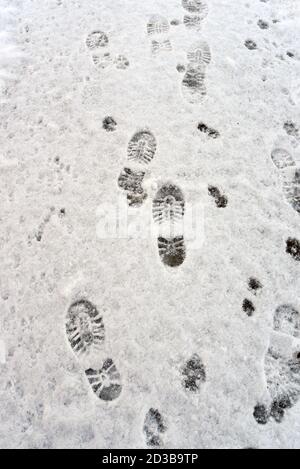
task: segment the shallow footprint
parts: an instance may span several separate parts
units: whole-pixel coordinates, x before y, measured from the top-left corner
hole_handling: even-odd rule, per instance
[[[92,60],[96,68],[101,69],[105,69],[111,65],[112,63],[112,58],[110,53],[108,52],[104,53],[100,53],[94,54],[92,56]]]
[[[295,162],[293,158],[288,151],[282,148],[276,148],[272,151],[271,156],[271,158],[275,166],[280,170],[284,170],[289,167],[293,167],[295,166]]]
[[[185,389],[194,393],[200,390],[201,385],[206,381],[206,373],[204,365],[202,361],[198,355],[194,354],[186,363],[182,369],[182,373],[183,379],[182,384]]]
[[[147,29],[148,35],[158,35],[163,34],[169,32],[170,28],[170,25],[168,20],[164,17],[160,15],[154,15],[152,16],[151,16],[147,24]]]
[[[128,59],[123,55],[119,54],[119,56],[118,54],[114,60],[114,63],[117,69],[124,70],[128,68],[130,64]]]
[[[265,358],[264,368],[269,398],[267,403],[258,403],[254,410],[253,415],[258,424],[265,424],[272,418],[279,423],[283,420],[286,410],[290,409],[299,401],[300,395],[300,341],[297,349],[293,343],[293,337],[299,337],[300,313],[289,305],[282,305],[275,310],[273,326],[275,333],[271,334],[270,345]]]
[[[173,49],[169,38],[162,37],[169,32],[170,28],[170,24],[168,20],[164,17],[160,15],[154,15],[150,17],[150,18],[147,24],[147,30],[148,36],[156,36],[151,42],[151,52],[154,56],[162,52],[169,52]]]
[[[157,409],[150,408],[150,409],[146,415],[143,428],[144,433],[146,438],[146,442],[147,446],[152,447],[162,447],[163,441],[161,435],[166,432],[167,428],[164,421],[163,417]]]
[[[203,19],[208,13],[208,6],[205,0],[182,0],[182,5],[184,9],[191,13],[196,13],[200,15]]]
[[[183,220],[185,209],[184,197],[182,191],[175,184],[164,184],[158,191],[153,202],[153,217],[159,228],[158,244],[159,254],[162,261],[165,265],[172,267],[180,266],[184,261],[186,256],[186,252],[183,233]]]
[[[205,69],[202,67],[198,67],[189,65],[183,79],[182,84],[182,90],[183,96],[189,103],[194,104],[203,102],[207,94],[206,87],[204,82],[205,78]]]
[[[282,148],[275,148],[271,154],[271,158],[273,163],[279,171],[283,181],[282,185],[282,189],[285,197],[287,201],[292,207],[296,211],[300,214],[300,169],[296,168],[296,164],[293,158],[288,151]]]
[[[293,209],[299,213],[300,213],[300,169],[297,168],[291,175],[285,175],[282,188],[283,186],[283,192],[287,201],[291,205]]]
[[[293,306],[289,304],[284,304],[279,306],[276,310],[274,314],[274,320],[273,322],[274,330],[297,338],[300,337],[300,316],[299,312]]]
[[[130,140],[128,146],[127,152],[128,160],[144,165],[148,165],[154,157],[157,147],[156,139],[151,131],[147,129],[143,129],[136,132]]]
[[[104,362],[101,368],[97,370],[91,368],[85,371],[88,380],[94,392],[101,400],[108,401],[112,401],[116,399],[120,396],[122,390],[121,379],[120,375],[112,359],[108,358]]]
[[[156,55],[162,52],[168,52],[172,51],[172,47],[171,43],[169,39],[165,39],[167,40],[160,41],[156,40],[152,40],[151,47],[151,51],[153,55]]]
[[[99,349],[105,338],[105,331],[102,317],[95,306],[89,301],[85,299],[74,302],[68,309],[66,322],[66,334],[72,349],[77,354],[88,354],[94,349]]]
[[[183,19],[183,23],[187,29],[192,29],[199,30],[201,27],[202,22],[202,18],[200,16],[194,15],[193,16],[189,15],[185,15]]]
[[[200,40],[193,44],[192,45],[189,50],[188,49],[187,56],[188,62],[192,65],[196,67],[209,65],[211,61],[211,53],[210,48],[207,42],[203,40]]]
[[[107,34],[105,32],[98,30],[92,32],[87,36],[86,41],[86,45],[88,49],[92,51],[99,48],[105,47],[108,45],[109,41]]]

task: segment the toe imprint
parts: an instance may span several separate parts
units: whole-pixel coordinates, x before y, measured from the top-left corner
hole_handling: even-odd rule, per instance
[[[187,53],[187,58],[190,64],[197,67],[204,65],[202,66],[208,65],[211,61],[211,54],[209,46],[205,41],[202,40],[197,42],[192,45]]]
[[[186,68],[185,67],[183,64],[177,64],[176,68],[179,73],[181,73],[185,72]]]
[[[283,420],[284,416],[284,411],[294,406],[289,396],[283,396],[273,401],[270,412],[270,416],[278,423],[279,423]]]
[[[269,419],[269,413],[266,406],[262,404],[257,404],[254,409],[253,415],[258,424],[262,424],[263,425],[267,424],[267,423]]]
[[[250,40],[246,40],[245,42],[245,46],[250,50],[256,50],[257,48],[257,43],[256,45],[255,41],[248,39]]]
[[[182,0],[182,5],[184,9],[191,13],[196,13],[200,14],[203,19],[208,13],[208,6],[205,0]]]
[[[269,29],[269,25],[268,22],[265,21],[260,19],[259,21],[258,19],[258,23],[257,23],[260,28],[264,30],[267,29]]]
[[[221,194],[220,190],[216,187],[214,186],[210,186],[209,185],[208,190],[209,195],[213,197],[215,201],[216,206],[219,208],[224,208],[227,206],[228,202],[228,200],[226,196]]]
[[[109,41],[108,38],[107,34],[102,31],[93,31],[93,32],[89,34],[86,40],[86,45],[88,49],[93,50],[97,49],[98,48],[107,46]]]
[[[170,28],[169,21],[165,18],[163,16],[157,15],[153,15],[149,20],[147,24],[147,29],[148,35],[152,35],[166,33],[168,32]]]
[[[183,382],[182,380],[183,387],[187,390],[192,392],[196,392],[200,390],[201,385],[206,381],[206,374],[204,365],[202,361],[198,355],[194,354],[186,363],[182,370]]]
[[[286,121],[288,122],[285,122],[283,127],[287,134],[293,137],[297,138],[299,135],[299,130],[295,123],[291,121]]]
[[[279,170],[283,170],[289,167],[291,167],[295,166],[295,162],[293,158],[287,150],[281,148],[277,148],[273,150],[271,154],[271,158],[274,164]]]
[[[67,313],[66,328],[67,337],[73,350],[76,354],[87,354],[94,348],[99,348],[104,341],[105,335],[103,320],[96,307],[92,303],[85,299],[81,299],[70,306]]]
[[[143,428],[144,433],[146,438],[146,442],[147,446],[152,447],[162,447],[163,443],[161,435],[166,432],[167,428],[164,421],[163,417],[157,409],[150,408],[150,409],[146,415]]]
[[[207,126],[205,123],[201,122],[198,125],[198,130],[203,133],[207,135],[209,137],[213,139],[216,139],[220,137],[220,135],[219,131]]]
[[[128,147],[127,153],[129,161],[133,161],[145,165],[149,164],[152,160],[155,154],[157,146],[156,140],[154,136],[150,130],[142,130],[135,133],[129,142]]]
[[[254,311],[255,313],[255,308],[253,304],[253,302],[248,299],[244,299],[242,307],[244,312],[246,312],[246,313],[249,317],[253,316]]]
[[[263,286],[259,280],[253,277],[250,277],[248,281],[248,286],[249,290],[255,294],[256,295],[258,291],[262,289],[263,287]]]
[[[103,123],[103,129],[104,129],[108,132],[112,132],[116,130],[117,124],[114,118],[110,116],[108,116],[104,118]]]
[[[115,64],[117,69],[121,69],[123,70],[128,68],[130,64],[128,59],[123,55],[119,55],[115,58],[114,63]]]
[[[184,213],[185,206],[184,201],[183,193],[176,185],[170,184],[166,184],[161,187],[157,193],[155,198],[153,202],[153,216],[155,221],[159,223],[172,223],[178,220],[182,220]]]
[[[94,392],[101,400],[108,401],[112,401],[119,397],[122,391],[121,378],[119,373],[113,361],[109,358],[104,361],[103,365],[100,370],[89,369],[85,371],[88,380]]]

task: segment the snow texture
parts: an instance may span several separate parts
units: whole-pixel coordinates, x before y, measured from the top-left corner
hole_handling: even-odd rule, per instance
[[[0,10],[0,448],[300,448],[300,274],[300,2],[293,0],[151,0],[144,2],[136,0],[0,0]]]

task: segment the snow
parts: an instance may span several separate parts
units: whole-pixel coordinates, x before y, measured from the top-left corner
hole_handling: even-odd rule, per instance
[[[287,238],[300,239],[300,220],[296,201],[299,185],[274,164],[271,155],[275,149],[284,149],[300,165],[299,141],[300,7],[295,0],[207,0],[207,15],[201,16],[200,29],[187,27],[182,20],[188,13],[179,0],[120,1],[96,0],[1,0],[0,7],[0,266],[0,448],[143,448],[160,427],[158,442],[163,448],[300,448],[300,402],[295,402],[279,424],[272,418],[263,426],[252,417],[256,404],[273,399],[277,388],[299,394],[299,384],[286,366],[300,347],[299,338],[287,336],[288,324],[278,340],[279,370],[272,365],[268,350],[274,343],[273,316],[282,304],[300,312],[299,289],[299,260],[286,252]],[[179,267],[165,266],[158,253],[157,238],[160,229],[153,223],[152,204],[159,189],[165,184],[177,185],[184,195],[185,225],[176,229],[176,236],[184,235],[186,255]],[[105,339],[98,353],[80,356],[71,348],[65,329],[69,305],[84,298],[94,304],[104,320]],[[139,207],[128,207],[125,192],[118,187],[118,178],[124,167],[130,167],[126,149],[136,131],[149,128],[158,146],[151,162],[138,170],[144,171],[143,187],[148,196]],[[112,359],[121,377],[122,393],[113,401],[103,401],[93,391],[84,371],[91,368],[99,371],[107,358]],[[209,46],[212,58],[196,69],[196,92],[183,88],[184,77],[196,67],[188,63],[187,52],[202,40]],[[182,371],[187,361],[197,354],[205,368],[205,379],[194,392],[184,388]],[[107,46],[89,49],[86,40],[93,31],[103,31],[109,39]],[[160,34],[147,34],[147,24],[153,17],[167,19]],[[219,208],[207,187],[216,187],[229,203]],[[263,285],[256,293],[249,290],[248,279],[253,277]],[[252,301],[256,310],[248,317],[242,306],[245,299]],[[111,116],[117,124],[110,132],[103,128],[103,120]],[[198,129],[200,123],[217,132],[216,138]],[[257,24],[260,20],[269,23],[266,30]],[[256,44],[255,48],[245,47],[246,40]]]

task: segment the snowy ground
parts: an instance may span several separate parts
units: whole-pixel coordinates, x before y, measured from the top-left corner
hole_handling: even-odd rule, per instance
[[[150,444],[167,448],[300,448],[300,318],[300,261],[300,177],[296,167],[300,164],[300,6],[298,0],[222,0],[182,1],[94,0],[0,0],[0,266],[0,447],[143,448]],[[189,226],[184,235],[184,250],[177,267],[166,266],[158,253],[156,236],[165,235],[165,228],[151,226],[153,202],[163,184],[179,188]],[[128,162],[128,144],[139,129],[147,129],[152,161],[138,170],[145,171],[144,180],[135,186],[144,190],[140,206],[129,208],[118,178],[126,166],[136,172],[137,161]],[[73,327],[93,327],[93,321],[84,310],[80,323],[75,303],[97,314],[101,349],[80,355],[71,339]],[[105,387],[94,393],[85,370],[103,370],[96,376]],[[114,118],[113,130],[102,128],[106,116]],[[99,30],[106,34],[90,35]]]

